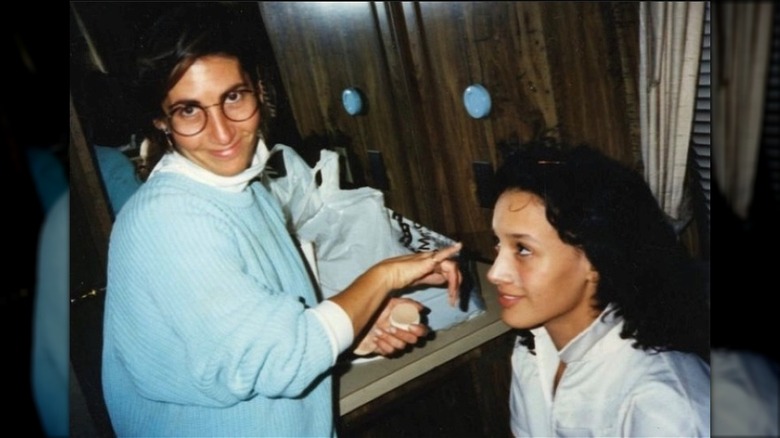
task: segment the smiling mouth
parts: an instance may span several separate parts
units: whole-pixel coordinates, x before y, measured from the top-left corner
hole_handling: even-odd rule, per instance
[[[524,298],[523,296],[518,296],[502,294],[498,294],[498,301],[501,306],[505,308],[512,306]]]
[[[218,158],[231,158],[236,155],[236,154],[239,149],[239,143],[229,147],[225,149],[217,150],[211,152],[212,155]]]

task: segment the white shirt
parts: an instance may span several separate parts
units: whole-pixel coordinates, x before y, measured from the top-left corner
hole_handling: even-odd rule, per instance
[[[534,329],[536,355],[532,355],[527,348],[518,342],[512,355],[513,374],[510,394],[511,428],[514,436],[552,437],[557,436],[598,437],[621,436],[693,437],[710,436],[710,370],[708,365],[696,355],[678,352],[655,353],[631,347],[633,340],[619,338],[624,321],[610,313],[603,322],[604,312],[595,322],[571,341],[559,353],[544,328]],[[560,360],[567,364],[554,395],[553,380]]]
[[[712,424],[713,434],[719,436],[739,436],[762,437],[780,436],[780,364],[768,357],[748,350],[721,349],[713,349],[711,357],[713,378],[712,391],[712,405],[713,413]]]

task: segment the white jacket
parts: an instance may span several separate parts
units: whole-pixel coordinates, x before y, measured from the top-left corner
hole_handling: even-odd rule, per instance
[[[551,437],[555,436],[600,437],[623,436],[694,437],[710,435],[710,367],[695,354],[676,352],[655,353],[631,347],[633,339],[620,339],[623,320],[611,314],[603,322],[601,316],[558,352],[544,328],[534,329],[536,355],[532,355],[526,347],[517,342],[512,357],[513,373],[510,398],[511,428],[515,436]],[[560,360],[564,360],[567,365],[553,396],[553,380]]]

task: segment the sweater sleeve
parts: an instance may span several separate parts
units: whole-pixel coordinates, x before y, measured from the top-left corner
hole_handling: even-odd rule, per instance
[[[333,359],[331,365],[335,365],[339,354],[349,348],[354,340],[353,326],[351,320],[345,311],[337,304],[329,300],[324,300],[316,306],[310,309],[320,321],[326,329],[326,333],[332,345]]]
[[[143,215],[128,211],[115,226],[109,257],[109,289],[107,299],[107,329],[112,337],[115,351],[142,395],[151,399],[179,403],[193,403],[208,406],[227,406],[260,394],[267,397],[299,397],[328,370],[332,362],[333,348],[321,321],[303,305],[302,291],[290,290],[288,277],[309,279],[297,271],[286,241],[281,241],[271,224],[258,224],[258,243],[251,258],[261,261],[250,268],[244,243],[232,224],[216,209],[207,208],[185,197],[172,196],[157,200]],[[311,284],[301,280],[292,286],[311,289]]]

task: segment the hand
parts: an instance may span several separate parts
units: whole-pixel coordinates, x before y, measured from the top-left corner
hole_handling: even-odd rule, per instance
[[[404,255],[387,259],[376,264],[353,281],[345,290],[328,298],[345,310],[352,321],[355,335],[360,336],[365,330],[385,303],[387,297],[394,291],[421,284],[438,285],[446,282],[450,304],[454,306],[457,301],[462,278],[456,262],[451,259],[463,246],[459,243],[443,250]],[[407,338],[407,334],[389,330],[386,324],[375,327],[374,336],[379,338],[373,342],[379,346],[370,345],[364,354],[374,351],[378,348],[384,351],[394,350],[401,343],[416,342],[416,338]],[[416,329],[411,332],[416,336],[423,335]],[[382,341],[388,344],[383,346]]]
[[[440,285],[446,282],[448,291],[450,305],[453,306],[457,303],[462,276],[456,262],[450,259],[462,249],[462,243],[458,243],[447,248],[438,251],[424,252],[400,256],[384,260],[375,266],[374,269],[385,269],[385,278],[389,283],[389,288],[394,290],[417,285]]]
[[[405,302],[411,303],[421,311],[424,307],[419,302],[406,298],[391,298],[382,310],[374,324],[363,338],[358,346],[353,352],[357,355],[361,356],[375,353],[384,356],[390,356],[404,349],[409,345],[413,345],[417,343],[419,339],[428,334],[428,329],[425,325],[419,324],[410,325],[409,330],[403,330],[395,327],[390,324],[389,316],[393,308],[400,303]]]

